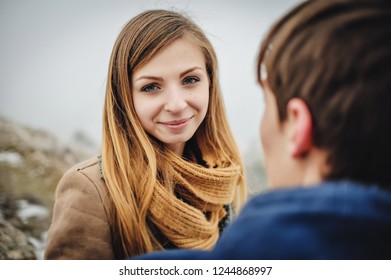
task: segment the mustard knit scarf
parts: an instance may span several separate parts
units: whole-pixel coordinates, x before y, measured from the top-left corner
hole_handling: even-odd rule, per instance
[[[180,248],[209,249],[216,243],[219,236],[219,228],[218,223],[226,214],[224,206],[233,202],[240,172],[240,167],[227,164],[223,167],[207,168],[187,161],[170,152],[166,156],[167,161],[172,163],[174,184],[180,194],[179,198],[171,191],[159,183],[155,189],[153,194],[149,211],[151,220],[159,229],[171,243]]]

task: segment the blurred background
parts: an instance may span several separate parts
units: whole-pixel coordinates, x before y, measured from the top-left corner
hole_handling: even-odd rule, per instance
[[[0,220],[0,259],[42,259],[47,231],[50,222],[54,190],[63,172],[77,162],[87,158],[99,151],[101,136],[101,119],[108,64],[114,42],[122,27],[130,18],[147,9],[163,8],[185,13],[203,28],[214,46],[218,55],[222,90],[229,119],[246,164],[247,177],[251,194],[265,190],[266,179],[262,163],[262,153],[259,140],[259,125],[263,110],[262,90],[256,85],[255,62],[261,40],[272,23],[300,0],[244,0],[240,1],[220,0],[112,0],[0,0]]]

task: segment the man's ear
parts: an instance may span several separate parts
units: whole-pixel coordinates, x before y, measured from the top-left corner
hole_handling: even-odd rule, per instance
[[[313,127],[312,120],[312,116],[310,111],[306,103],[302,99],[298,98],[293,98],[288,102],[287,109],[287,121],[289,127],[288,131],[289,151],[292,157],[302,157],[307,154],[310,150],[312,146],[312,131]]]

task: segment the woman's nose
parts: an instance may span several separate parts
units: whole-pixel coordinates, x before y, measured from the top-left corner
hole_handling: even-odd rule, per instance
[[[185,93],[180,90],[175,88],[176,89],[170,89],[167,95],[166,101],[164,107],[165,110],[170,112],[173,113],[177,113],[183,111],[187,106],[188,105],[184,94]]]

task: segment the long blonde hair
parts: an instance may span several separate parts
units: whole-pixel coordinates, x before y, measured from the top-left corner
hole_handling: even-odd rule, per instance
[[[113,241],[117,258],[123,258],[148,252],[162,248],[148,225],[148,211],[152,195],[158,180],[168,188],[172,188],[170,176],[170,163],[164,162],[164,146],[145,132],[136,115],[132,99],[132,75],[134,71],[145,64],[160,50],[186,33],[191,35],[198,43],[205,56],[207,70],[210,80],[210,96],[208,112],[203,122],[185,148],[185,152],[207,158],[217,163],[222,162],[228,162],[241,166],[241,172],[235,197],[235,204],[237,210],[246,198],[246,189],[243,163],[236,143],[227,120],[218,78],[217,57],[211,44],[205,35],[193,21],[177,12],[162,10],[151,10],[142,13],[130,20],[121,31],[115,43],[110,60],[103,116],[103,132],[102,163],[103,175],[107,185],[112,204],[114,216],[114,221],[112,225]],[[199,164],[199,157],[195,156],[192,160]]]

